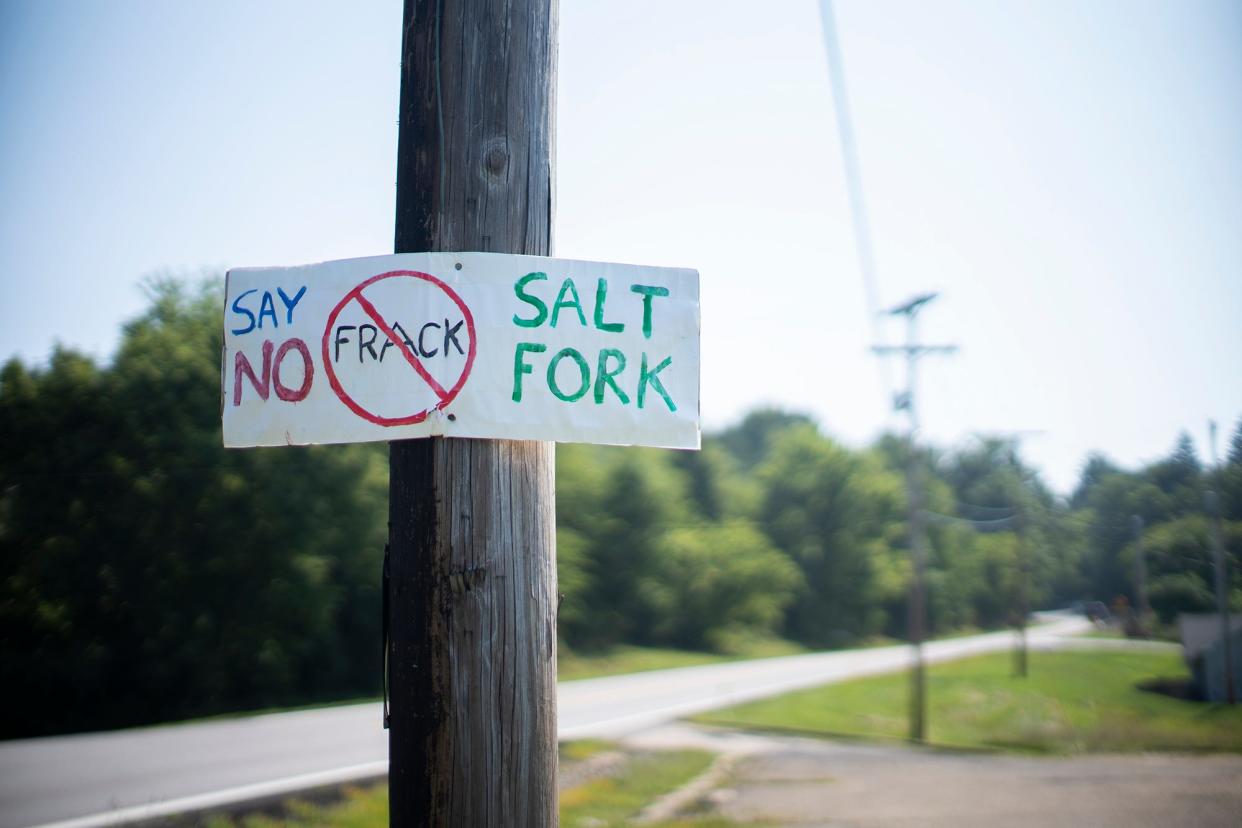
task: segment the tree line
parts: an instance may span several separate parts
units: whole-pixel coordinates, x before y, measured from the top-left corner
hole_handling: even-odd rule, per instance
[[[217,281],[198,287],[168,280],[151,283],[149,308],[124,328],[118,351],[107,365],[60,347],[43,367],[10,360],[0,371],[0,667],[9,702],[0,714],[0,738],[104,728],[376,694],[380,675],[380,572],[386,528],[387,449],[381,444],[225,452],[220,437],[221,290]],[[905,477],[911,451],[904,439],[887,435],[864,449],[844,447],[799,413],[758,409],[722,432],[706,435],[700,453],[562,444],[557,451],[557,532],[561,643],[578,651],[600,651],[622,643],[740,653],[757,640],[779,637],[815,649],[904,635],[909,564]],[[1135,514],[1143,519],[1151,604],[1166,623],[1180,611],[1212,609],[1212,576],[1203,491],[1219,490],[1236,600],[1242,596],[1242,436],[1236,431],[1220,469],[1205,469],[1184,435],[1166,459],[1129,471],[1093,455],[1071,497],[1058,498],[1020,458],[1012,441],[988,438],[950,451],[923,447],[915,458],[924,484],[928,537],[929,625],[933,633],[1011,624],[1024,571],[1031,607],[1134,595]]]

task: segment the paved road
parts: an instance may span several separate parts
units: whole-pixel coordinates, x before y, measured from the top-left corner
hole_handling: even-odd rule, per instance
[[[59,823],[61,828],[88,828],[274,796],[330,784],[383,776],[387,766],[387,743],[378,705],[371,703],[203,723],[0,743],[0,828],[12,828]],[[560,738],[625,735],[688,714],[789,690],[898,669],[908,664],[909,648],[894,646],[695,667],[561,683],[558,696]],[[934,642],[925,649],[930,660],[941,661],[1006,648],[1012,644],[1012,634],[1000,632]],[[1084,630],[1086,622],[1079,618],[1052,615],[1047,624],[1030,630],[1032,647],[1055,646],[1059,636]]]

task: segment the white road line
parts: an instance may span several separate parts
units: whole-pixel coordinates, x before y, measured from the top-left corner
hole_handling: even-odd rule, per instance
[[[388,774],[388,760],[360,764],[332,770],[310,773],[259,783],[225,789],[208,793],[117,809],[112,811],[40,825],[33,828],[104,828],[151,820],[186,813],[203,811],[282,797],[316,788],[382,778]]]

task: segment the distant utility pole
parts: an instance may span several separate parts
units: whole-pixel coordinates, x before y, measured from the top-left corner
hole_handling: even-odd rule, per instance
[[[1236,704],[1236,698],[1232,667],[1231,629],[1228,602],[1227,564],[1224,556],[1219,496],[1213,488],[1209,488],[1205,495],[1206,506],[1211,520],[1215,577],[1215,586],[1217,603],[1221,626],[1221,642],[1223,650],[1223,668],[1227,703]],[[1216,445],[1216,421],[1209,420],[1209,430],[1213,475],[1219,470],[1219,464]]]
[[[1027,518],[1025,508],[1018,501],[1015,505],[1015,521],[1019,579],[1017,592],[1016,625],[1017,635],[1014,670],[1015,676],[1025,678],[1028,674],[1027,620],[1029,613],[1030,566],[1027,533]]]
[[[1014,673],[1016,677],[1026,678],[1029,670],[1027,625],[1030,612],[1030,593],[1031,567],[1028,531],[1031,523],[1025,502],[1024,481],[1018,458],[1019,447],[1023,437],[1043,432],[1030,430],[1009,432],[1009,462],[1014,472],[1018,487],[1013,500],[1014,518],[1018,562],[1018,577],[1015,626],[1016,630]]]
[[[1147,587],[1146,557],[1143,539],[1144,523],[1142,517],[1136,514],[1132,516],[1132,523],[1135,547],[1135,611],[1138,617],[1138,628],[1142,631],[1147,630],[1147,624],[1151,611],[1148,598]],[[1140,634],[1147,635],[1146,631]]]
[[[1002,440],[1008,448],[1008,463],[1014,473],[1017,488],[1009,494],[1013,511],[1012,524],[1015,532],[1017,567],[1017,582],[1014,598],[1013,625],[1015,630],[1014,653],[1014,676],[1025,678],[1028,674],[1029,661],[1028,656],[1027,623],[1030,612],[1031,568],[1028,531],[1032,522],[1025,502],[1024,485],[1027,478],[1023,476],[1018,456],[1022,440],[1027,437],[1043,435],[1045,431],[1036,429],[1024,429],[973,435],[980,440]]]
[[[906,345],[875,345],[871,350],[879,356],[904,355],[906,359],[906,390],[894,396],[894,409],[906,411],[909,420],[908,457],[906,472],[909,536],[913,568],[913,575],[909,596],[908,623],[910,640],[914,650],[911,673],[910,739],[919,742],[926,742],[926,679],[922,648],[925,637],[926,599],[925,595],[926,541],[923,517],[921,470],[916,446],[919,428],[916,405],[916,371],[919,358],[928,354],[952,354],[958,349],[952,345],[927,345],[918,343],[916,317],[923,306],[936,298],[937,293],[927,293],[916,297],[887,311],[889,315],[906,317]]]
[[[391,692],[389,800],[392,826],[554,826],[558,823],[556,713],[556,607],[553,444],[540,442],[435,438],[390,442],[389,673]],[[404,0],[397,173],[395,252],[478,251],[547,256],[551,253],[556,42],[556,0]]]

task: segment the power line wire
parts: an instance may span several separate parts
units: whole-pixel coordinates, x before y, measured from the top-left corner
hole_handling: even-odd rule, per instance
[[[1016,515],[1011,514],[1005,517],[987,520],[976,520],[943,514],[923,509],[923,515],[932,522],[944,524],[965,525],[982,532],[999,531],[1013,527],[1016,522]]]
[[[1012,507],[1008,506],[988,506],[973,504],[962,501],[955,501],[955,506],[958,512],[975,511],[975,512],[996,514],[1001,513],[1008,515],[1013,513]]]
[[[862,184],[861,172],[847,94],[842,52],[838,41],[832,0],[821,0],[820,6],[823,38],[842,154],[857,255],[862,276],[868,316],[871,325],[873,342],[883,341],[880,321],[881,307],[871,233]],[[892,376],[886,361],[880,360],[879,368],[886,395],[891,397],[893,386]]]

